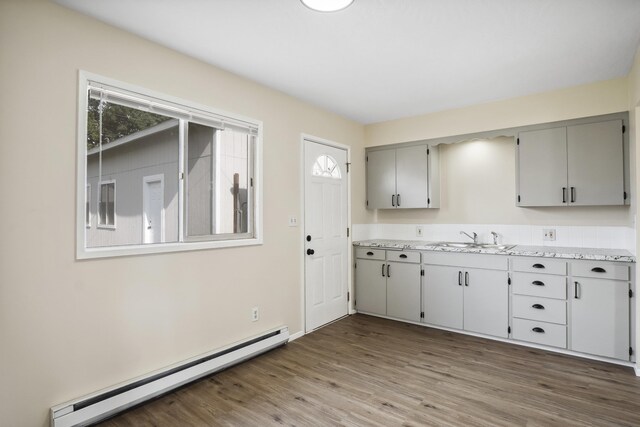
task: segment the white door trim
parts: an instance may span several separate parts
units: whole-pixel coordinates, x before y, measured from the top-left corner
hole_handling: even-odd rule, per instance
[[[161,235],[160,242],[156,243],[165,243],[165,218],[164,195],[164,174],[156,174],[156,175],[143,176],[143,190],[142,192],[143,206],[141,219],[142,223],[142,242],[145,243],[146,235],[146,217],[145,219],[147,208],[147,195],[146,191],[148,183],[153,182],[160,182],[160,185],[162,197],[161,220]]]
[[[346,151],[347,163],[351,164],[351,147],[347,145],[311,135],[301,132],[299,161],[300,167],[299,172],[300,194],[300,207],[299,252],[301,295],[300,303],[302,324],[304,334],[308,333],[306,321],[306,294],[305,271],[305,255],[304,251],[305,227],[304,219],[305,215],[305,141],[321,144],[336,148],[343,149]],[[351,249],[352,245],[352,237],[353,233],[351,217],[351,170],[347,174],[347,223],[350,231],[347,241],[347,262],[350,267],[353,262],[352,258],[353,252]],[[348,268],[347,287],[350,297],[348,304],[348,314],[356,313],[353,306],[353,286],[352,279],[353,275],[351,267]]]

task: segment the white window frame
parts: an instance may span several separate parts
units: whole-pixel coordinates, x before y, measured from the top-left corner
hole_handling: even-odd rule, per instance
[[[97,222],[96,227],[99,229],[104,229],[115,230],[117,222],[117,202],[116,181],[113,179],[109,180],[103,180],[98,183],[97,213]],[[100,205],[102,193],[102,185],[113,184],[114,210],[113,208],[113,224],[101,224],[100,209]]]
[[[76,259],[85,259],[172,252],[219,248],[263,245],[263,172],[262,163],[263,159],[262,122],[236,114],[232,114],[201,104],[164,94],[81,70],[80,69],[78,79],[77,168],[76,239]],[[89,85],[96,83],[165,102],[177,111],[180,106],[210,115],[223,123],[239,123],[250,126],[256,130],[255,147],[252,158],[253,171],[252,175],[253,187],[253,235],[249,237],[233,238],[233,235],[224,235],[220,240],[190,241],[184,239],[184,208],[183,191],[179,191],[179,202],[181,207],[178,211],[179,242],[88,248],[86,244],[87,229],[85,219],[86,215],[85,194],[87,182],[86,145],[87,135],[87,92]],[[184,124],[189,121],[180,120],[179,176],[184,177]],[[185,181],[183,177],[179,183],[181,187]]]

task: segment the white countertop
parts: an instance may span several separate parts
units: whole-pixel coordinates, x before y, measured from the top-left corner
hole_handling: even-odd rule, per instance
[[[519,256],[524,256],[590,260],[603,261],[630,262],[636,262],[636,257],[626,250],[620,249],[609,249],[541,246],[530,246],[518,245],[506,250],[501,250],[489,248],[459,248],[442,246],[438,246],[436,242],[413,240],[400,240],[377,239],[373,240],[353,241],[354,246],[368,247],[388,249],[419,250],[449,252],[493,254]]]

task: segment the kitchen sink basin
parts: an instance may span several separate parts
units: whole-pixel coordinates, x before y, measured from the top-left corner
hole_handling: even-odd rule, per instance
[[[486,249],[507,250],[512,248],[516,245],[504,245],[483,243],[461,242],[438,242],[437,246],[453,248],[467,248]]]

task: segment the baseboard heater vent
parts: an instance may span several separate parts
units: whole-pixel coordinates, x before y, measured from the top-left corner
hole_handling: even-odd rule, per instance
[[[289,339],[288,327],[281,327],[256,337],[197,357],[148,375],[51,408],[51,427],[83,426],[92,424],[188,383],[236,364],[287,343]]]

